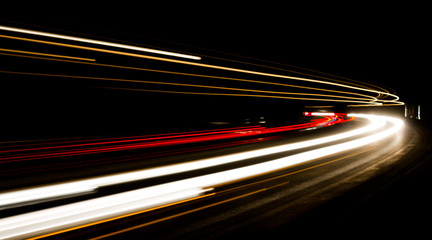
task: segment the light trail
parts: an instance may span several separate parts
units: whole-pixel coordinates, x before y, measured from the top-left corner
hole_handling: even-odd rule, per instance
[[[378,99],[370,96],[366,96],[369,98],[361,98],[345,96],[338,95],[318,94],[314,93],[296,92],[267,91],[255,89],[238,88],[217,86],[208,85],[192,84],[183,83],[167,82],[155,81],[141,80],[127,79],[96,77],[86,76],[66,75],[56,74],[38,73],[18,72],[4,71],[0,71],[0,72],[14,74],[32,75],[39,76],[61,77],[63,78],[84,79],[88,79],[106,81],[126,82],[135,83],[178,86],[186,87],[201,88],[216,89],[234,91],[238,91],[260,93],[264,93],[286,95],[313,96],[326,97],[330,99],[324,98],[310,98],[288,97],[284,97],[287,99],[298,99],[306,100],[323,101],[327,99],[329,101],[350,102],[365,103],[369,103],[369,101],[377,101]],[[275,95],[256,95],[259,96],[266,96],[270,98]],[[135,89],[138,91],[141,89]],[[361,100],[363,101],[356,101]]]
[[[392,117],[358,114],[349,114],[305,112],[305,116],[323,117],[321,121],[305,124],[268,128],[258,126],[197,132],[188,132],[175,135],[143,136],[82,141],[66,141],[59,143],[28,144],[25,148],[18,149],[16,146],[0,148],[0,164],[12,165],[16,162],[45,159],[52,161],[56,158],[178,145],[261,135],[320,126],[327,126],[359,118],[367,119],[367,125],[337,134],[304,141],[203,159],[71,181],[4,192],[0,194],[0,210],[53,201],[83,194],[91,194],[104,187],[203,169],[233,163],[244,164],[239,167],[138,189],[105,196],[82,201],[0,219],[0,238],[22,238],[53,235],[109,221],[138,213],[142,213],[207,196],[214,187],[240,181],[294,166],[320,158],[370,144],[394,135],[404,126],[402,121]],[[349,106],[383,106],[401,105],[399,97],[377,86],[354,83],[303,73],[226,59],[228,61],[299,74],[314,78],[307,78],[240,68],[192,61],[202,59],[197,56],[104,41],[4,26],[0,26],[0,30],[14,32],[18,36],[0,35],[3,38],[40,44],[48,44],[50,48],[61,47],[104,53],[99,55],[112,54],[143,59],[165,62],[160,66],[180,64],[211,72],[217,69],[220,76],[162,70],[102,63],[95,63],[93,59],[47,53],[0,48],[1,55],[53,61],[57,61],[63,64],[69,63],[84,64],[88,66],[144,71],[148,72],[200,78],[199,80],[215,79],[266,85],[263,89],[233,87],[182,82],[167,82],[132,79],[41,73],[22,72],[1,70],[0,73],[50,77],[99,80],[116,82],[133,83],[173,86],[185,88],[202,88],[224,90],[220,92],[173,91],[167,90],[95,86],[101,88],[179,94],[252,97],[330,102],[357,103]],[[300,88],[318,92],[284,92],[279,87]],[[286,79],[314,85],[306,86],[283,83]],[[248,160],[260,157],[268,157],[267,162],[253,163]],[[286,154],[284,158],[271,159],[271,154]],[[189,59],[183,60],[151,55],[153,54]],[[266,90],[270,85],[278,86],[277,91]],[[22,34],[33,34],[36,38],[23,38]],[[316,87],[318,83],[329,86],[329,89]],[[70,41],[85,43],[85,45],[70,44]],[[47,38],[62,39],[57,42],[47,40]],[[135,51],[153,53],[146,56]],[[247,93],[226,93],[226,91],[238,91]],[[339,94],[323,94],[319,92],[331,92]],[[110,48],[99,48],[95,45],[105,46]],[[249,76],[241,79],[242,74]]]
[[[13,39],[48,44],[66,47],[76,48],[81,49],[101,52],[121,55],[155,60],[201,67],[221,70],[235,72],[257,75],[262,76],[278,78],[323,84],[346,88],[361,91],[369,92],[381,95],[385,97],[391,97],[395,99],[389,100],[384,100],[387,102],[391,102],[397,104],[403,104],[402,102],[396,101],[400,99],[397,95],[385,92],[343,84],[315,79],[296,77],[285,75],[275,74],[249,70],[229,67],[200,63],[171,59],[157,57],[131,53],[116,51],[109,50],[97,48],[74,45],[47,41],[3,35],[0,35],[0,37]],[[288,99],[309,100],[306,98],[285,98]],[[326,101],[324,98],[319,101]],[[373,100],[370,104],[374,104]],[[241,96],[247,96],[246,94]],[[381,105],[382,103],[378,104]]]
[[[152,221],[126,228],[93,238],[90,240],[97,240],[116,235],[136,229],[144,227],[175,218],[206,209],[223,204],[259,193],[265,191],[283,186],[292,183],[287,181],[279,184],[264,188],[244,194],[240,195],[220,201],[182,212],[162,218]],[[274,177],[268,178],[239,186],[220,191],[217,191],[217,193],[210,193],[203,196],[213,196],[215,195],[220,196],[232,192],[241,188],[246,188],[251,186],[260,184],[265,182],[269,182],[273,180],[283,178],[292,175],[307,171],[346,159],[372,150],[376,148],[373,147],[366,150],[360,151],[353,154],[343,156],[324,163],[319,164],[296,171]],[[74,230],[83,228],[88,226],[81,225],[73,229],[65,229],[58,232],[55,232],[44,235],[38,236],[31,239],[39,239],[44,237],[51,236]],[[132,215],[137,215],[143,213],[145,210],[117,217],[116,219],[128,217]],[[93,222],[92,225],[96,225],[103,222]],[[108,222],[111,219],[107,219]]]
[[[63,58],[79,60],[88,61],[95,61],[95,59],[85,58],[70,56],[54,54],[50,54],[38,52],[26,51],[21,50],[9,49],[0,48],[0,51],[10,52],[19,53],[36,55],[52,57]]]
[[[146,89],[126,88],[104,87],[100,87],[102,88],[119,90],[138,91],[146,92],[167,93],[177,94],[196,95],[221,96],[247,97],[267,98],[280,99],[301,100],[318,101],[341,102],[361,103],[368,104],[377,105],[381,106],[383,103],[370,102],[351,100],[349,101],[337,99],[312,98],[297,97],[277,96],[273,95],[251,94],[245,94],[223,93],[214,93],[202,92],[180,91],[157,90],[151,89]]]
[[[368,88],[372,90],[374,89],[379,89],[385,92],[389,93],[389,91],[377,85],[348,78],[315,70],[307,68],[290,65],[266,60],[253,58],[249,57],[241,56],[240,57],[259,61],[288,67],[295,68],[328,76],[332,77],[331,78],[303,72],[298,71],[290,70],[283,68],[247,62],[225,58],[216,57],[212,56],[208,56],[202,55],[208,58],[212,58],[217,59],[238,63],[270,69],[293,73],[321,79],[333,81],[338,82],[349,85],[353,85],[364,88]],[[233,56],[239,56],[239,55],[228,53],[224,53]],[[383,94],[378,94],[378,98]]]
[[[287,151],[306,147],[325,142],[329,140],[327,137],[320,140],[310,141],[294,144],[288,144],[274,148],[231,155],[172,165],[112,175],[67,183],[33,188],[26,190],[13,191],[0,194],[0,209],[8,208],[8,205],[15,207],[21,204],[26,204],[32,201],[49,201],[69,195],[81,194],[94,192],[99,187],[108,186],[126,182],[141,180],[149,178],[163,176],[180,172],[200,169],[213,166],[244,160],[252,157],[275,153],[282,150]],[[315,127],[326,124],[328,124],[337,119],[323,118],[326,120],[319,120],[309,124],[301,124],[289,126],[272,128],[267,130],[263,128],[257,128],[260,134],[274,133],[278,132]],[[3,155],[12,152],[18,152],[46,150],[52,150],[57,148],[74,147],[79,147],[91,145],[103,145],[117,143],[117,141],[100,142],[81,144],[57,146],[38,148],[6,150],[0,151]],[[235,130],[243,136],[254,132],[247,128],[240,128]],[[139,138],[137,139],[122,140],[121,142],[141,141],[145,140],[155,140],[155,138]],[[176,136],[182,139],[182,137],[206,133],[197,133],[193,134],[180,134]],[[33,155],[26,153],[23,157],[27,160]],[[174,136],[166,136],[166,138],[171,138]],[[354,119],[352,118],[344,121],[348,121]],[[349,137],[349,134],[344,136]]]
[[[361,128],[329,137],[325,137],[317,139],[294,143],[268,148],[250,151],[218,157],[210,158],[197,161],[182,163],[130,172],[91,179],[59,184],[19,191],[15,191],[4,193],[0,195],[0,208],[4,208],[8,205],[15,205],[36,200],[49,199],[71,195],[92,192],[97,188],[127,182],[141,180],[154,177],[158,177],[181,172],[195,170],[244,160],[255,157],[263,156],[276,153],[309,147],[350,137],[372,131],[381,125],[371,125]]]
[[[167,183],[93,199],[33,212],[5,218],[0,220],[0,237],[5,238],[31,237],[91,223],[116,216],[157,206],[194,197],[206,191],[210,188],[235,181],[239,181],[248,178],[286,168],[319,158],[370,144],[381,140],[396,134],[404,125],[403,121],[397,118],[363,114],[348,114],[352,116],[368,119],[370,122],[366,127],[319,139],[311,140],[321,142],[336,141],[335,136],[340,140],[351,136],[357,136],[361,133],[374,132],[370,135],[332,145],[311,150],[265,162],[186,179]],[[233,156],[248,158],[266,155],[276,152],[286,152],[289,145],[284,145],[267,149],[263,149],[235,154]],[[307,145],[312,146],[310,141],[291,144],[292,149]],[[233,155],[219,157],[219,161],[223,158],[231,158]],[[180,171],[187,171],[188,168]],[[186,164],[196,164],[192,162]]]
[[[160,137],[147,137],[143,136],[132,139],[109,141],[105,140],[89,143],[81,143],[66,145],[49,146],[30,148],[25,148],[0,150],[2,157],[0,157],[0,164],[4,163],[24,161],[39,159],[70,156],[129,150],[151,148],[202,142],[253,136],[310,128],[321,126],[325,126],[332,123],[338,119],[336,116],[332,118],[325,118],[307,123],[269,128],[258,126],[233,128],[214,130],[209,130],[198,132],[192,132],[180,134],[176,134]],[[339,122],[349,121],[353,119],[342,120]]]
[[[171,56],[191,59],[196,60],[200,60],[201,58],[197,56],[190,55],[171,52],[141,47],[123,44],[114,43],[110,42],[103,41],[71,36],[64,35],[44,32],[24,29],[4,26],[0,26],[0,30],[29,34],[41,36],[61,39],[81,42],[94,44],[113,47],[126,49],[139,51],[152,53]]]
[[[197,77],[206,78],[210,78],[234,81],[254,83],[260,84],[280,86],[285,87],[306,89],[316,91],[332,92],[337,93],[349,95],[354,95],[363,97],[370,101],[366,103],[372,104],[379,100],[375,97],[371,96],[353,92],[349,92],[336,90],[304,86],[288,84],[275,82],[261,81],[239,78],[234,78],[217,76],[209,75],[196,74],[180,72],[176,72],[163,70],[143,68],[115,65],[109,64],[93,63],[70,61],[66,62],[97,66],[134,70],[162,73],[180,75]],[[0,72],[4,73],[15,74],[32,75],[41,76],[64,77],[72,77],[67,75],[56,74],[36,73],[25,72],[7,71],[0,71]],[[45,58],[40,58],[38,59],[59,61],[59,60],[55,59]],[[19,57],[30,57],[28,56],[13,55]],[[84,78],[81,76],[72,76],[78,78]],[[360,98],[352,98],[355,99],[362,99]],[[65,60],[60,60],[61,62]],[[348,96],[344,98],[349,98]],[[97,77],[94,78],[97,79]]]

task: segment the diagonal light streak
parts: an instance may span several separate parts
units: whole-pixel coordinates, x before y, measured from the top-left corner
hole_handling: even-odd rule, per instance
[[[9,49],[0,48],[0,51],[10,52],[19,53],[36,55],[52,57],[63,58],[79,60],[90,61],[95,61],[95,59],[84,58],[71,56],[62,55],[52,54],[43,53],[39,52],[25,51],[21,50]]]
[[[190,55],[171,52],[153,49],[135,46],[115,43],[103,41],[71,36],[64,35],[44,32],[24,29],[4,26],[0,26],[0,30],[10,31],[15,32],[36,35],[41,36],[61,39],[81,42],[94,44],[113,47],[126,49],[139,51],[152,53],[171,56],[191,59],[196,60],[200,60],[201,58],[197,56]]]
[[[68,75],[54,74],[40,73],[18,72],[4,71],[0,71],[0,72],[5,73],[19,74],[41,76],[46,76],[67,78],[84,79],[111,81],[123,82],[140,83],[163,85],[179,86],[188,87],[202,88],[215,89],[237,91],[251,92],[260,93],[277,94],[286,95],[311,96],[315,96],[332,98],[341,99],[350,99],[341,101],[352,102],[348,100],[362,100],[364,104],[369,100],[374,101],[378,99],[371,97],[373,99],[365,98],[360,98],[338,95],[318,94],[314,93],[296,92],[291,92],[269,91],[252,89],[240,88],[226,87],[207,85],[194,84],[180,83],[169,82],[153,81],[144,80],[122,79],[116,78],[94,77],[86,76]],[[304,98],[294,98],[297,99],[306,99]],[[319,100],[324,100],[322,99],[316,99]],[[272,95],[268,95],[269,97]],[[353,102],[359,102],[355,101]]]
[[[180,60],[157,57],[139,54],[116,51],[97,48],[81,46],[76,45],[53,42],[26,38],[16,37],[5,35],[0,35],[0,37],[9,38],[19,40],[35,42],[54,45],[81,49],[101,52],[121,55],[155,60],[168,62],[188,65],[222,70],[263,76],[286,79],[324,84],[356,90],[369,92],[383,95],[384,96],[389,96],[395,99],[389,101],[395,101],[399,100],[399,96],[385,92],[352,86],[344,84],[337,83],[320,80],[305,78],[296,77],[284,75],[261,72],[250,70],[208,64],[192,62]]]

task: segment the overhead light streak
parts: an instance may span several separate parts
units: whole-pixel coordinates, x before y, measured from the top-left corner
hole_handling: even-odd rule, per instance
[[[329,89],[303,86],[283,83],[265,81],[251,80],[253,79],[234,78],[217,76],[179,72],[170,71],[154,69],[142,68],[126,66],[115,65],[109,64],[95,63],[81,62],[62,60],[53,59],[49,58],[39,58],[37,59],[50,60],[60,61],[83,64],[106,67],[134,70],[171,74],[189,76],[206,78],[210,78],[226,80],[233,81],[247,82],[261,84],[280,86],[286,87],[306,89],[316,91],[331,92],[349,95],[353,95],[360,96],[366,98],[371,102],[375,102],[379,100],[372,96],[353,92],[349,92]],[[10,71],[0,71],[0,72],[4,73],[17,74],[23,74],[34,75],[49,76],[68,77],[68,75],[52,74],[37,73],[33,73]],[[29,57],[31,56],[12,55],[19,57]]]
[[[157,54],[177,57],[190,59],[195,60],[200,60],[201,57],[184,54],[178,53],[159,50],[141,47],[129,45],[110,42],[90,39],[57,34],[25,29],[10,27],[0,25],[0,30],[22,33],[41,36],[74,41],[87,43],[106,46],[126,49],[145,52]]]
[[[134,57],[150,59],[155,60],[175,63],[188,65],[222,70],[243,73],[263,76],[301,81],[310,82],[340,87],[347,88],[360,91],[364,91],[374,93],[381,94],[385,96],[389,96],[394,98],[394,100],[386,100],[389,101],[396,101],[400,98],[396,95],[385,92],[352,86],[349,85],[331,82],[313,79],[296,77],[284,75],[261,72],[250,70],[228,67],[221,66],[201,63],[192,62],[180,60],[157,57],[139,54],[129,53],[97,48],[74,45],[47,41],[43,41],[34,39],[15,37],[14,36],[0,35],[0,37],[8,38],[27,41],[42,43],[61,46],[101,52],[116,54]]]
[[[207,85],[192,84],[182,83],[169,82],[157,81],[139,80],[127,79],[109,78],[97,77],[84,76],[68,75],[55,74],[39,73],[17,72],[7,71],[0,71],[0,72],[4,73],[19,74],[41,76],[60,77],[64,78],[87,79],[109,81],[140,83],[163,85],[179,86],[186,87],[203,88],[236,91],[273,94],[287,95],[308,96],[328,97],[328,99],[318,98],[319,99],[314,98],[292,97],[286,97],[287,99],[308,100],[322,101],[324,100],[331,101],[350,102],[367,103],[370,101],[376,101],[377,99],[372,97],[372,99],[368,98],[360,98],[338,95],[319,94],[315,93],[295,92],[290,92],[270,91],[251,89],[240,88],[226,87]],[[270,97],[274,95],[272,95],[260,95]],[[356,101],[361,100],[362,102]],[[139,90],[139,88],[135,90]],[[335,98],[332,100],[330,99]]]
[[[364,82],[362,82],[352,79],[322,72],[300,67],[284,64],[253,58],[241,56],[244,58],[252,59],[265,62],[291,67],[302,69],[312,72],[314,72],[325,75],[331,76],[332,78],[311,74],[306,73],[287,69],[265,65],[247,62],[218,57],[206,56],[208,58],[220,59],[226,61],[244,64],[248,65],[261,67],[269,69],[273,69],[281,71],[293,73],[311,77],[343,83],[349,85],[349,84],[364,88],[368,88],[372,90],[374,89],[380,89],[385,92],[389,93],[389,91],[379,86]],[[378,93],[377,98],[383,95]],[[342,80],[336,78],[346,79]],[[372,86],[372,88],[367,86]]]
[[[273,95],[251,94],[245,94],[223,93],[211,93],[203,92],[181,91],[158,90],[150,89],[144,89],[128,88],[106,87],[101,87],[101,88],[121,90],[136,91],[148,92],[167,93],[179,94],[198,95],[219,96],[223,96],[246,97],[268,98],[281,99],[300,100],[313,101],[319,101],[342,102],[351,102],[369,104],[380,104],[382,103],[369,102],[365,101],[345,100],[335,99],[313,98],[294,97],[280,96]]]

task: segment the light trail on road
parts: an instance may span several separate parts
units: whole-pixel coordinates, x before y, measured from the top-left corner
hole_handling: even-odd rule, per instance
[[[21,191],[16,191],[0,194],[0,209],[6,209],[8,204],[14,207],[23,204],[30,204],[32,200],[38,202],[55,200],[55,198],[95,191],[99,187],[163,176],[176,173],[210,167],[243,160],[254,157],[266,155],[273,153],[303,148],[333,140],[330,137],[293,144],[289,144],[273,148],[264,149],[195,161],[142,170],[79,181],[42,187]],[[17,152],[21,153],[20,158],[26,161],[40,158],[42,154],[46,157],[58,157],[62,155],[76,155],[89,153],[79,148],[91,146],[94,148],[87,148],[91,153],[98,152],[113,151],[160,146],[161,145],[188,143],[197,141],[201,142],[205,141],[258,135],[283,132],[302,129],[313,128],[351,121],[355,118],[341,119],[346,114],[324,116],[309,123],[299,124],[287,126],[270,128],[267,129],[262,127],[248,128],[221,129],[217,131],[207,131],[177,134],[173,134],[165,136],[142,137],[123,140],[116,140],[102,141],[87,143],[75,143],[75,144],[39,147],[22,148],[0,151],[3,155]],[[370,130],[369,128],[364,128],[359,131],[354,131],[333,137],[333,139],[346,137]],[[58,152],[51,153],[51,151],[61,148],[78,148],[72,151]],[[18,156],[13,157],[1,157],[2,162],[17,161]],[[49,151],[44,154],[39,153],[37,154],[31,153],[40,151],[41,150]],[[112,144],[120,145],[113,149]],[[126,143],[128,147],[121,145]],[[149,142],[143,145],[142,142]],[[25,154],[22,152],[30,152]],[[132,146],[129,145],[133,142]]]
[[[249,178],[293,166],[319,158],[373,143],[392,136],[402,129],[404,124],[402,120],[392,117],[363,114],[347,114],[350,116],[365,119],[369,122],[367,126],[335,135],[309,141],[280,146],[220,157],[235,161],[271,154],[277,152],[284,152],[301,147],[312,146],[357,136],[352,140],[345,141],[284,157],[246,166],[162,184],[84,201],[1,219],[0,224],[0,236],[4,238],[32,237],[58,231],[63,232],[67,229],[76,229],[80,226],[87,226],[92,223],[106,219],[162,205],[169,204],[195,197],[202,194],[216,186]],[[187,167],[173,172],[188,171],[195,168]],[[318,113],[316,115],[335,115],[332,113],[328,114]],[[138,199],[130,196],[146,196]],[[215,161],[208,158],[202,162]],[[374,132],[366,136],[361,136],[369,132]],[[315,115],[313,112],[306,115]]]
[[[160,147],[165,146],[207,142],[212,141],[262,135],[317,127],[354,120],[352,118],[346,119],[342,119],[342,115],[319,119],[306,123],[276,127],[267,128],[259,126],[251,127],[243,127],[212,130],[199,131],[179,134],[173,133],[166,136],[141,136],[130,139],[118,140],[102,140],[89,143],[61,144],[57,144],[57,146],[53,146],[31,147],[27,148],[19,146],[19,149],[10,149],[0,150],[2,157],[0,157],[0,164],[10,162],[26,161],[38,159],[80,155],[140,149]],[[13,145],[8,148],[15,148]]]
[[[290,180],[282,180],[285,176],[335,163],[369,151],[398,135],[405,125],[402,120],[392,116],[350,113],[349,107],[404,105],[396,94],[379,86],[325,73],[287,65],[291,69],[264,65],[260,63],[241,60],[201,54],[197,49],[184,51],[168,45],[154,46],[117,40],[101,41],[114,38],[94,37],[85,32],[66,35],[67,30],[48,32],[0,25],[0,56],[6,63],[0,67],[0,73],[7,83],[5,92],[12,90],[7,100],[15,100],[15,93],[31,94],[48,100],[34,103],[34,115],[40,115],[44,105],[66,97],[66,109],[50,108],[52,116],[46,125],[61,118],[57,113],[65,110],[68,124],[59,124],[60,128],[83,128],[88,137],[69,138],[57,133],[50,139],[2,139],[0,143],[0,176],[10,177],[12,181],[3,183],[0,195],[0,210],[7,215],[0,219],[0,239],[44,238],[108,223],[116,225],[115,220],[126,220],[133,215],[145,219],[134,227],[109,230],[112,234],[100,235],[101,238],[227,203],[288,185]],[[110,135],[109,130],[123,127],[134,120],[138,126],[128,135],[116,133]],[[254,101],[284,104],[273,117],[267,108]],[[96,119],[98,125],[107,122],[102,132],[90,133],[92,116]],[[11,108],[11,119],[27,117],[27,113],[15,116],[22,108]],[[229,109],[240,117],[220,118]],[[250,108],[258,114],[252,117],[241,115]],[[136,112],[135,117],[125,117],[123,109]],[[164,130],[160,133],[159,125],[181,130]],[[244,102],[238,105],[228,106],[239,98]],[[305,181],[314,181],[322,176],[313,175]],[[291,111],[294,104],[301,106],[302,110]],[[99,116],[98,107],[109,114]],[[111,96],[123,98],[130,102],[121,102]],[[178,207],[180,212],[164,214]],[[302,188],[304,184],[300,181],[294,188]],[[346,164],[342,167],[333,171],[345,171]],[[111,107],[122,109],[115,114]],[[77,105],[84,109],[67,109]],[[72,116],[80,111],[85,113],[81,116]],[[190,123],[194,126],[176,126],[181,124]],[[12,135],[22,129],[11,129]],[[107,104],[109,109],[102,109],[101,104]],[[193,119],[203,125],[193,125]],[[32,105],[32,97],[25,98]],[[189,112],[192,104],[195,112]],[[210,117],[203,115],[206,109]],[[115,119],[123,119],[120,125]],[[41,126],[39,131],[49,130]],[[209,106],[201,103],[203,98]],[[223,124],[228,127],[214,127]]]

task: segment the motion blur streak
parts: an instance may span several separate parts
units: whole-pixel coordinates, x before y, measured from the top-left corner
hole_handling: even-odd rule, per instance
[[[205,168],[243,160],[254,157],[262,156],[279,152],[287,151],[311,146],[340,139],[371,130],[373,127],[366,127],[358,130],[336,135],[331,138],[328,137],[268,148],[223,156],[190,162],[165,166],[119,174],[60,184],[4,193],[0,195],[0,209],[4,208],[8,205],[16,206],[21,203],[45,199],[48,201],[59,197],[81,193],[93,192],[96,188],[111,185],[161,176],[187,171]],[[271,129],[268,133],[288,130],[289,128],[298,129],[309,127],[315,127],[323,124],[328,124],[329,121],[316,121],[314,125],[308,124],[302,124]],[[241,129],[246,132],[249,129]]]
[[[213,189],[190,189],[175,191],[165,188],[153,189],[149,188],[141,189],[76,203],[40,211],[35,215],[30,213],[8,218],[1,224],[0,233],[1,239],[14,238],[18,238],[34,236],[34,234],[41,234],[46,233],[46,228],[48,227],[54,230],[58,230],[67,227],[73,226],[78,222],[91,222],[126,214],[144,209],[148,209],[196,197],[207,191]],[[52,214],[54,209],[55,214]]]
[[[24,41],[28,41],[65,47],[80,49],[113,54],[117,54],[125,56],[141,58],[187,65],[198,67],[214,69],[232,72],[242,73],[261,76],[270,77],[281,79],[288,79],[298,81],[306,82],[329,85],[335,87],[340,87],[360,91],[377,94],[380,96],[394,98],[390,100],[384,99],[383,102],[388,102],[402,105],[405,103],[396,101],[400,99],[397,95],[386,92],[360,87],[344,84],[308,78],[299,77],[263,72],[238,68],[228,67],[210,64],[200,63],[181,60],[164,58],[139,54],[117,51],[98,48],[75,45],[41,40],[17,37],[4,35],[0,35],[0,37]],[[72,37],[29,30],[0,26],[0,30],[4,30],[8,31],[39,35],[83,42],[92,43],[93,40]],[[382,105],[382,102],[370,101],[372,102],[359,102],[362,103],[368,103],[372,105]],[[95,41],[94,44],[110,45],[102,41]],[[308,100],[310,99],[296,98],[291,98],[285,97],[285,99],[291,99]],[[113,46],[126,48],[127,45],[118,45],[114,44]],[[243,94],[241,96],[247,96],[249,95]],[[324,101],[329,101],[325,99],[320,99]],[[161,92],[169,92],[167,91],[158,91]],[[226,94],[218,94],[221,95],[228,95]],[[174,93],[173,91],[169,93]]]
[[[0,30],[10,31],[15,32],[30,34],[61,39],[88,43],[107,46],[127,49],[152,53],[166,55],[191,59],[196,60],[200,60],[201,58],[197,56],[188,55],[184,54],[177,53],[165,51],[146,48],[128,45],[109,42],[89,39],[69,36],[38,31],[22,29],[18,28],[4,26],[0,26]]]
[[[330,118],[317,119],[309,123],[305,123],[278,127],[268,128],[257,126],[233,128],[210,130],[198,132],[192,132],[180,134],[173,134],[168,136],[150,137],[141,136],[133,139],[101,141],[86,143],[69,144],[63,145],[13,149],[5,150],[0,150],[2,157],[0,157],[0,163],[26,161],[38,159],[89,154],[118,151],[149,148],[174,145],[229,139],[268,134],[321,126],[325,126],[336,121],[338,117]],[[353,120],[352,119],[346,119],[340,122]]]
[[[275,171],[334,154],[376,142],[397,133],[404,125],[403,121],[397,118],[364,114],[348,114],[348,116],[368,119],[370,123],[366,127],[335,135],[309,141],[279,146],[267,149],[263,149],[198,161],[199,164],[212,161],[230,158],[243,159],[274,153],[278,149],[282,152],[297,148],[314,145],[321,142],[336,141],[335,136],[339,139],[373,131],[373,134],[345,142],[315,149],[261,163],[186,179],[175,181],[140,189],[93,199],[10,217],[0,220],[0,238],[18,238],[35,236],[62,230],[66,228],[72,228],[109,218],[173,202],[195,197],[203,193],[212,187]],[[182,164],[167,166],[173,168],[182,165]],[[193,168],[187,168],[178,171],[186,171]],[[237,160],[226,160],[228,162]],[[196,164],[194,162],[185,164]],[[208,165],[212,167],[213,163]]]
[[[69,78],[94,79],[94,80],[111,81],[125,82],[138,83],[142,83],[162,85],[167,85],[188,87],[201,88],[218,89],[236,91],[240,91],[261,93],[282,94],[288,95],[313,96],[318,96],[332,98],[338,98],[354,100],[365,100],[360,102],[359,101],[339,100],[335,101],[347,102],[369,103],[366,100],[375,101],[379,100],[373,97],[364,95],[368,98],[360,98],[337,95],[319,94],[300,92],[289,92],[271,91],[267,91],[255,89],[236,88],[207,85],[191,84],[180,83],[170,82],[152,81],[142,80],[124,79],[112,78],[107,78],[84,76],[62,75],[55,74],[34,73],[12,72],[0,71],[0,72],[16,74],[25,74],[32,75],[47,76]],[[321,99],[305,98],[303,99],[315,100],[321,101],[326,99]],[[327,99],[329,102],[334,100]],[[301,99],[303,98],[295,98],[297,99]]]

